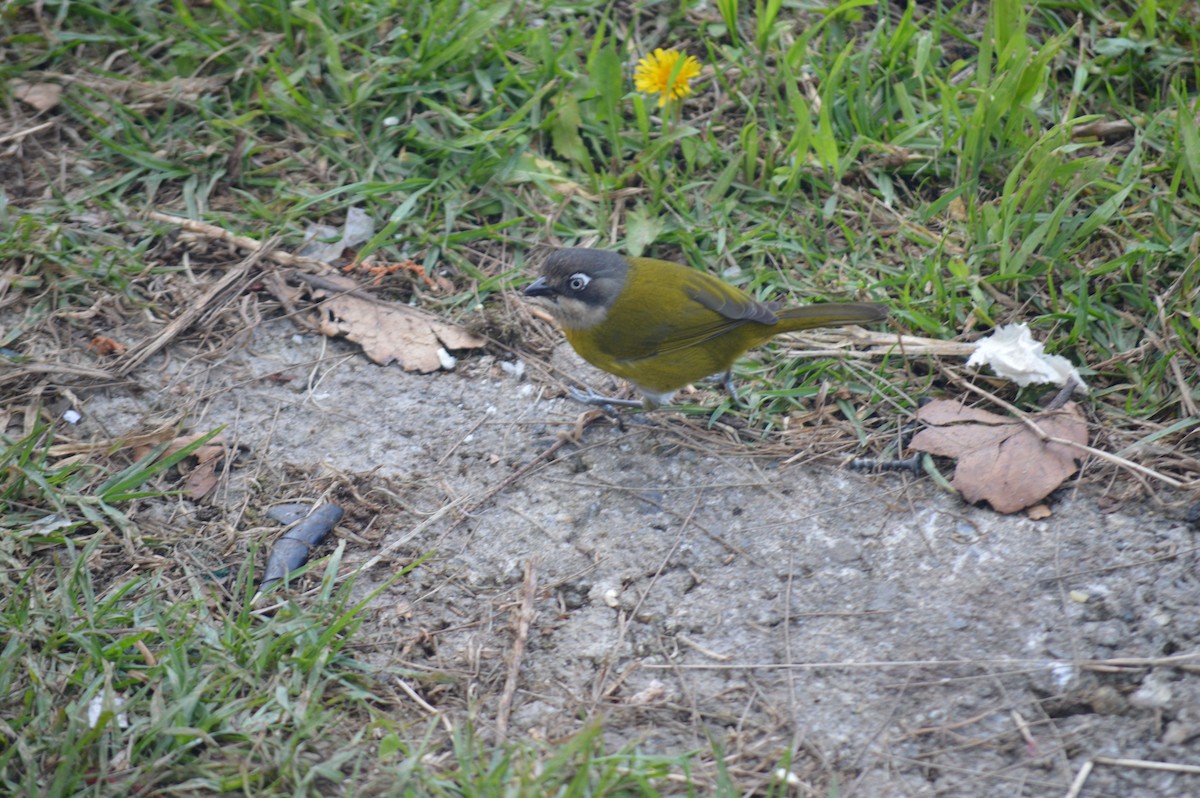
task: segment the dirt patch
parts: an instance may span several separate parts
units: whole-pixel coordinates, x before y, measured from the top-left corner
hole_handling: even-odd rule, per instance
[[[350,511],[343,525],[347,570],[386,549],[389,555],[356,582],[364,597],[424,554],[431,557],[378,592],[355,639],[362,655],[415,699],[396,710],[409,721],[436,707],[451,727],[473,717],[478,728],[494,732],[523,599],[533,610],[507,719],[510,737],[561,738],[602,717],[610,741],[657,753],[720,750],[733,776],[758,782],[783,760],[815,794],[827,794],[831,777],[861,795],[1064,795],[1085,760],[1108,757],[1200,765],[1200,680],[1195,673],[1200,599],[1193,530],[1148,505],[1101,514],[1094,496],[1062,489],[1052,497],[1053,517],[1037,522],[968,507],[924,481],[898,474],[866,475],[837,469],[833,459],[788,465],[716,430],[704,438],[662,414],[648,425],[592,426],[551,460],[521,472],[563,433],[574,431],[581,409],[486,357],[462,361],[458,372],[421,376],[372,365],[350,345],[299,333],[287,322],[271,321],[212,363],[175,347],[134,374],[135,383],[84,395],[85,430],[108,436],[149,427],[187,400],[193,432],[227,424],[227,436],[248,449],[212,500],[228,533],[219,550],[191,552],[192,562],[231,562],[278,532],[256,521],[269,503],[327,493]],[[1088,778],[1083,796],[1180,796],[1200,793],[1200,775],[1100,763]],[[182,503],[151,510],[141,521],[179,530],[211,510]],[[562,348],[555,355],[566,371],[607,384]]]

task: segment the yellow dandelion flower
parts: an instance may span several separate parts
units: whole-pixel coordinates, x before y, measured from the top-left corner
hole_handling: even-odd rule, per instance
[[[687,56],[680,65],[679,61],[683,56],[679,50],[658,48],[639,61],[635,70],[635,86],[637,90],[647,94],[660,94],[658,106],[662,107],[670,100],[680,100],[692,92],[689,82],[700,74],[701,68],[700,62],[693,56]]]

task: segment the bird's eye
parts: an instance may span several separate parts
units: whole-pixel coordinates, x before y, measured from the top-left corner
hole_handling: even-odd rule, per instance
[[[584,290],[592,279],[587,275],[583,273],[576,273],[569,278],[568,287],[572,292],[580,292]]]

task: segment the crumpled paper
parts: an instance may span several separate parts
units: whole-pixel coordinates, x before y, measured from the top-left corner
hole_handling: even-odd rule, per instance
[[[967,362],[967,366],[978,369],[988,365],[998,376],[1010,380],[1023,387],[1033,384],[1051,383],[1062,386],[1073,378],[1076,391],[1087,393],[1087,389],[1077,369],[1063,356],[1045,354],[1043,343],[1034,340],[1026,323],[1003,325],[991,335],[979,341],[974,352]]]

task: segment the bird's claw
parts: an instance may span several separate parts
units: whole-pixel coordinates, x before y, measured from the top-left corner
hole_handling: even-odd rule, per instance
[[[617,407],[632,408],[644,408],[643,402],[638,400],[615,399],[598,394],[589,389],[586,393],[570,388],[567,393],[571,399],[580,403],[600,408],[610,415],[617,415]]]
[[[722,385],[730,397],[732,404],[736,405],[741,403],[740,396],[734,383],[732,370],[727,370],[722,377]]]

